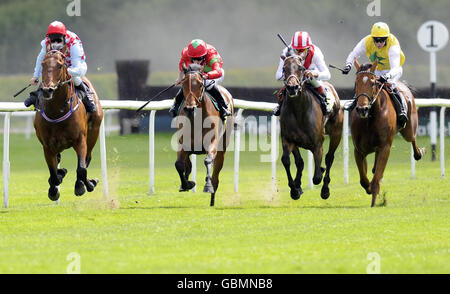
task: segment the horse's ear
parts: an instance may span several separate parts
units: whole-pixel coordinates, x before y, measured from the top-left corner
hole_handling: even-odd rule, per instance
[[[48,43],[46,45],[46,52],[49,53],[47,52],[51,51],[51,45],[52,44]]]
[[[358,60],[357,59],[356,57],[354,60],[354,63],[357,73],[360,69],[360,64]]]
[[[286,58],[286,56],[282,55],[280,55],[280,58],[284,61]]]
[[[376,59],[374,63],[373,63],[371,68],[371,72],[375,72],[375,70],[377,67],[378,63],[378,59]]]

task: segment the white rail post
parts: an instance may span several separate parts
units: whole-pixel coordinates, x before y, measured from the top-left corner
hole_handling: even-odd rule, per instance
[[[10,120],[11,114],[12,113],[8,112],[5,114],[4,123],[4,132],[3,155],[3,206],[4,208],[8,208],[9,204],[9,197],[8,192],[10,173],[9,150],[9,146],[10,124]]]
[[[411,179],[414,179],[415,177],[415,163],[414,154],[414,150],[412,146],[412,144],[410,148],[411,150]]]
[[[311,189],[313,189],[313,183],[314,165],[314,161],[313,154],[312,152],[308,150],[307,152],[308,162],[308,187]]]
[[[440,114],[440,156],[441,172],[441,176],[444,177],[445,175],[445,132],[444,134],[445,125],[444,127],[445,121],[445,111],[446,107],[441,107]]]
[[[192,176],[192,182],[193,180],[196,184],[191,191],[196,192],[197,182],[196,183],[197,166],[196,154],[192,154],[191,156],[192,170],[191,172]]]
[[[26,126],[25,137],[27,140],[30,139],[31,133],[32,133],[33,119],[32,115],[28,115],[30,116],[27,116]]]
[[[346,110],[344,110],[343,131],[343,157],[344,163],[343,161],[344,175],[344,183],[348,184],[349,182],[349,144],[348,146],[349,140],[349,112]]]
[[[274,192],[276,192],[276,164],[278,155],[277,144],[278,137],[277,132],[277,127],[278,117],[273,115],[272,114],[271,123],[271,153],[272,173],[272,187]]]
[[[240,151],[240,145],[241,129],[240,120],[242,117],[243,110],[241,107],[237,112],[235,121],[236,120],[238,120],[238,123],[236,124],[235,137],[235,144],[234,165],[234,192],[238,192],[239,180],[239,171]]]
[[[151,110],[149,118],[149,171],[149,193],[150,195],[154,194],[155,190],[154,188],[155,178],[154,162],[155,146],[154,135],[155,137],[155,118],[156,110]]]
[[[101,159],[102,179],[103,197],[105,201],[106,200],[109,199],[109,190],[107,172],[106,150],[105,131],[105,120],[103,119],[100,126],[100,155]]]

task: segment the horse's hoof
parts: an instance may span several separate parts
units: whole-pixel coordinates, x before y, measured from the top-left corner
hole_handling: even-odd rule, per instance
[[[203,191],[205,193],[214,193],[214,189],[212,185],[205,185]]]
[[[415,155],[417,154],[414,155],[415,160],[417,161],[421,159],[425,154],[426,153],[426,149],[423,147],[421,148],[419,148],[419,154]]]
[[[298,200],[303,192],[300,188],[300,190],[295,189],[291,189],[290,191],[290,195],[293,200]]]
[[[86,188],[88,192],[92,192],[97,185],[99,181],[98,179],[90,179],[92,180],[88,180],[88,185],[86,185]]]
[[[181,186],[179,190],[179,192],[183,192],[188,191],[195,187],[196,183],[192,181],[188,181],[186,186],[185,187]]]
[[[48,192],[48,196],[51,201],[57,201],[59,199],[60,195],[60,187],[58,186],[52,186],[54,187],[50,187]]]
[[[321,190],[321,198],[325,200],[329,198],[330,194],[330,192],[329,187],[327,187],[323,186]]]
[[[82,196],[86,191],[84,183],[81,181],[77,181],[75,185],[75,195],[78,196]]]

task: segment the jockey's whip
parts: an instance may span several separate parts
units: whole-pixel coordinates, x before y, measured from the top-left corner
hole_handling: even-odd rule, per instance
[[[285,46],[289,48],[289,44],[288,46],[287,44],[283,37],[278,33],[277,34],[277,35],[281,41],[282,41]]]
[[[344,72],[344,70],[331,64],[329,64],[329,67],[332,68],[339,70],[342,72]]]
[[[24,91],[29,87],[31,86],[31,83],[29,84],[14,95],[13,96],[14,98],[20,94]]]
[[[165,92],[167,91],[176,85],[175,83],[161,91],[151,98],[143,105],[138,109],[136,110],[136,114],[140,111],[154,99],[155,99]]]

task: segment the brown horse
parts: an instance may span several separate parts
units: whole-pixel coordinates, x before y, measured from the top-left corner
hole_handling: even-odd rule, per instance
[[[231,115],[223,124],[218,112],[210,97],[205,91],[205,85],[202,77],[203,67],[196,64],[192,64],[187,68],[183,67],[185,73],[185,77],[181,83],[185,100],[181,106],[179,116],[177,116],[176,121],[178,128],[178,140],[179,144],[175,166],[180,176],[181,184],[179,191],[187,191],[191,189],[195,186],[195,182],[189,180],[189,176],[192,168],[192,164],[189,156],[192,154],[207,154],[204,163],[207,169],[206,178],[206,182],[203,192],[207,193],[211,193],[211,199],[210,206],[214,206],[215,196],[219,183],[219,174],[223,166],[226,149],[229,142],[233,120]],[[231,94],[224,88],[219,86],[220,91],[230,106],[231,113],[233,113],[233,102]]]
[[[284,65],[283,69],[285,78],[286,96],[281,107],[280,120],[283,154],[281,159],[287,174],[291,198],[295,200],[299,199],[303,192],[301,186],[301,179],[304,163],[299,150],[299,147],[309,150],[313,153],[315,166],[313,180],[314,185],[320,184],[325,169],[321,167],[321,163],[323,154],[323,142],[326,134],[330,136],[329,150],[325,157],[326,171],[321,192],[321,198],[326,199],[330,196],[329,185],[330,179],[330,170],[334,160],[334,154],[340,142],[342,133],[343,121],[343,112],[340,106],[340,101],[338,95],[331,84],[327,83],[333,94],[336,102],[330,114],[324,116],[317,98],[306,85],[307,80],[303,80],[305,68],[303,65],[305,56],[304,54],[298,55],[288,53],[287,57],[281,56],[284,61]],[[290,168],[290,153],[293,153],[297,170],[295,180],[292,179]]]
[[[355,66],[357,71],[355,85],[355,99],[357,99],[357,106],[351,113],[351,130],[354,147],[354,152],[355,160],[359,170],[361,186],[365,189],[368,194],[372,194],[372,201],[371,206],[375,206],[375,201],[380,189],[380,184],[389,156],[391,147],[394,137],[397,132],[397,115],[392,101],[386,88],[390,87],[379,82],[374,72],[378,63],[377,59],[374,64],[367,64],[360,66],[359,62],[355,59]],[[405,128],[399,131],[406,141],[412,143],[415,159],[420,160],[425,153],[425,148],[419,148],[416,142],[416,137],[418,125],[418,116],[413,94],[409,88],[401,82],[397,82],[397,86],[407,100],[408,110],[408,122]],[[367,166],[366,155],[375,152],[375,161],[372,171],[374,175],[370,183],[367,177]]]
[[[103,111],[100,105],[98,97],[94,89],[88,80],[84,79],[94,94],[97,112],[87,114],[83,104],[76,94],[74,84],[67,70],[65,59],[66,47],[62,51],[54,50],[48,51],[43,60],[42,81],[43,98],[39,105],[34,122],[37,137],[43,146],[45,158],[50,172],[48,197],[54,201],[59,200],[60,190],[59,186],[67,172],[65,168],[59,169],[61,157],[60,153],[64,150],[73,147],[77,154],[78,159],[77,174],[77,179],[75,183],[75,195],[80,196],[84,194],[86,189],[91,193],[99,181],[87,179],[87,168],[91,160],[91,152],[97,140],[100,126],[103,116]]]

